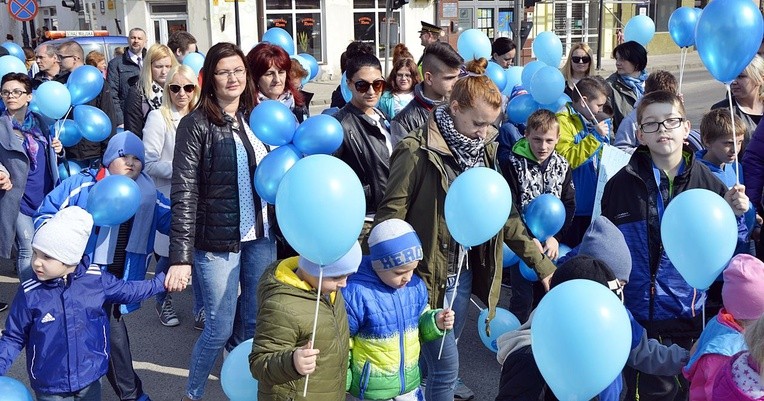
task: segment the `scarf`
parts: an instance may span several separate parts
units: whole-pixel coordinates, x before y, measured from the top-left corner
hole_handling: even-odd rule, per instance
[[[38,141],[47,147],[48,141],[43,134],[31,110],[27,109],[23,122],[19,122],[15,119],[7,112],[12,124],[12,128],[19,131],[23,136],[23,145],[29,159],[30,165],[30,170],[34,171],[37,167],[37,157],[40,147]]]
[[[640,74],[640,76],[635,78],[629,75],[620,75],[621,78],[626,86],[628,86],[635,94],[638,101],[644,94],[644,83],[648,75],[644,69]]]
[[[478,166],[482,166],[482,162],[484,154],[484,145],[483,140],[479,138],[473,139],[464,136],[455,129],[452,118],[447,111],[448,106],[444,104],[435,108],[434,114],[436,124],[448,146],[462,170]]]
[[[294,110],[295,104],[294,98],[292,94],[289,90],[285,90],[276,100],[287,106],[290,110]],[[268,100],[273,100],[263,95],[258,89],[258,104]]]
[[[162,104],[163,96],[163,88],[154,81],[152,81],[151,92],[147,97],[147,102],[151,110],[155,110],[159,108]]]

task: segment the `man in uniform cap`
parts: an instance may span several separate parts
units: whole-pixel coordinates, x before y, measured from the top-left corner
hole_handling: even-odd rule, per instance
[[[427,47],[428,45],[438,41],[443,32],[442,28],[438,26],[428,23],[424,21],[421,21],[422,28],[419,32],[420,34],[421,46]]]

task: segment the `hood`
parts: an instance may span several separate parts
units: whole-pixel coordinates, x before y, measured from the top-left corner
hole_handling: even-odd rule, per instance
[[[497,360],[502,366],[508,355],[520,348],[531,345],[531,325],[535,310],[531,312],[531,313],[527,321],[516,330],[508,332],[498,337],[497,342],[497,346],[498,350],[497,355]]]
[[[516,142],[512,148],[512,152],[519,156],[521,156],[533,162],[537,162],[537,159],[530,148],[530,144],[526,138],[522,138]]]
[[[274,262],[276,264],[275,269],[267,271],[261,278],[262,294],[262,298],[266,299],[277,294],[284,294],[303,298],[316,301],[317,291],[307,282],[299,278],[296,273],[299,257],[291,257],[289,258]],[[331,301],[334,302],[336,294],[332,293],[330,296]]]

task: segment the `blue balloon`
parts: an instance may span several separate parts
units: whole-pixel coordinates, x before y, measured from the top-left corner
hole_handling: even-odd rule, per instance
[[[309,61],[300,55],[292,55],[294,56],[290,56],[290,58],[298,61],[302,67],[302,68],[306,70],[307,74],[300,82],[300,86],[303,86],[309,82],[311,78],[310,76],[311,72],[311,66]]]
[[[519,66],[513,66],[506,70],[505,69],[506,79],[506,83],[504,89],[502,93],[507,96],[511,95],[513,89],[518,85],[522,85],[522,77],[523,67]]]
[[[509,215],[512,202],[511,193],[506,181],[501,174],[491,168],[481,167],[475,167],[467,170],[459,175],[453,182],[447,192],[444,207],[445,220],[449,231],[454,240],[466,247],[471,247],[484,243],[496,235],[506,222]]]
[[[457,39],[457,48],[458,52],[463,58],[467,62],[471,60],[483,58],[490,59],[492,55],[492,46],[490,40],[484,32],[478,29],[469,29],[462,32]]]
[[[19,73],[26,74],[27,72],[26,66],[23,61],[20,60],[14,56],[10,55],[5,55],[0,57],[0,79],[4,76],[9,73]]]
[[[278,187],[283,177],[290,168],[300,160],[302,156],[299,150],[294,145],[288,144],[277,148],[265,156],[256,168],[254,180],[255,188],[258,194],[262,199],[271,204],[275,204]]]
[[[547,104],[540,105],[540,107],[556,113],[557,112],[564,107],[568,103],[573,101],[570,98],[567,94],[563,93],[555,102]]]
[[[266,100],[257,105],[252,112],[249,119],[250,127],[256,136],[264,143],[274,146],[281,146],[291,142],[293,137],[296,125],[296,119],[289,107],[276,100]]]
[[[625,41],[635,41],[645,47],[652,39],[655,33],[655,25],[652,19],[645,15],[636,15],[628,21],[624,29],[624,37]]]
[[[504,243],[503,246],[503,254],[502,267],[506,268],[518,263],[520,260],[519,256],[517,255]]]
[[[61,142],[64,147],[70,147],[76,145],[82,138],[79,128],[73,120],[65,119],[67,120],[59,120],[54,123],[52,130]]]
[[[34,95],[36,99],[36,103],[41,113],[46,116],[55,120],[62,118],[68,112],[71,105],[71,97],[69,92],[65,85],[55,81],[48,81],[43,83],[35,90]]]
[[[558,247],[558,257],[552,261],[556,264],[560,259],[561,258],[569,253],[572,249],[568,246],[564,244],[560,243]]]
[[[534,100],[541,104],[548,104],[557,101],[564,92],[565,86],[565,79],[559,69],[551,66],[545,66],[538,70],[531,79],[530,92]]]
[[[66,163],[61,162],[58,166],[59,179],[63,180],[69,177],[79,174],[83,169],[87,167],[83,164],[69,159]],[[68,169],[66,168],[68,163]]]
[[[668,22],[669,33],[673,41],[681,48],[692,46],[695,42],[695,29],[700,15],[691,7],[684,6],[676,9],[671,15]]]
[[[318,75],[320,71],[319,65],[315,57],[308,53],[300,53],[299,55],[309,62],[310,67],[309,72],[309,80],[314,80]]]
[[[98,68],[90,65],[85,65],[77,68],[72,71],[67,81],[67,88],[70,92],[72,105],[79,105],[84,104],[96,98],[100,94],[105,81],[101,72]]]
[[[24,384],[17,380],[3,375],[0,379],[0,394],[3,394],[3,400],[12,401],[33,401],[33,398],[31,394]]]
[[[488,314],[488,309],[482,309],[477,320],[478,328],[478,332],[481,340],[487,348],[495,353],[498,352],[497,339],[502,335],[508,332],[516,330],[520,327],[520,323],[516,316],[507,310],[497,306],[495,316],[488,325],[490,332],[490,336],[486,332],[486,321]]]
[[[305,155],[320,154],[332,154],[339,148],[342,143],[344,136],[344,129],[337,119],[329,115],[322,114],[310,117],[300,124],[294,133],[293,142],[296,147]]]
[[[515,124],[525,124],[528,118],[534,111],[538,110],[540,106],[529,93],[524,95],[516,96],[509,101],[507,108],[507,114],[511,122]]]
[[[109,175],[96,183],[90,191],[86,209],[93,217],[95,226],[116,226],[130,219],[137,211],[140,205],[141,199],[140,189],[134,180],[124,175]]]
[[[539,196],[532,200],[526,207],[523,213],[523,218],[529,230],[537,239],[543,243],[550,237],[558,233],[564,224],[566,217],[566,213],[565,208],[561,200],[554,195],[547,193]]]
[[[101,109],[88,105],[79,105],[74,108],[73,116],[76,123],[83,138],[93,142],[100,142],[108,138],[112,130],[112,124],[110,119]]]
[[[758,51],[764,31],[764,24],[761,14],[756,6],[752,2],[744,0],[715,0],[707,5],[700,17],[696,26],[695,43],[701,60],[713,77],[722,82],[728,84],[740,74],[751,61]]]
[[[237,346],[232,350],[224,360],[221,370],[220,379],[221,385],[226,396],[232,401],[242,401],[257,400],[258,390],[258,384],[257,380],[253,378],[249,366],[249,355],[252,350],[253,339],[248,339]]]
[[[531,344],[533,355],[540,372],[557,398],[563,400],[588,400],[598,394],[614,381],[622,371],[631,349],[631,324],[625,308],[618,297],[606,287],[594,281],[578,279],[564,282],[555,287],[543,297],[534,315],[531,331]]]
[[[264,34],[262,38],[262,42],[268,42],[274,45],[281,47],[286,51],[288,55],[292,55],[296,54],[294,41],[290,34],[285,30],[278,27],[274,27],[267,30]]]
[[[661,236],[666,255],[689,285],[698,289],[707,289],[718,275],[722,272],[732,257],[737,243],[737,224],[735,216],[727,202],[716,193],[703,189],[691,189],[676,196],[666,208],[661,223]]]
[[[348,80],[346,75],[347,74],[343,72],[341,78],[340,87],[342,96],[345,101],[346,102],[350,102],[350,101],[352,97],[352,93],[349,87]]]
[[[530,88],[532,78],[534,74],[544,67],[548,65],[543,62],[536,60],[538,61],[533,61],[524,66],[522,71],[521,76],[522,85],[526,88]]]
[[[8,51],[9,55],[17,57],[22,63],[26,61],[26,57],[22,48],[22,47],[15,43],[10,41],[6,41],[0,45]]]
[[[28,109],[35,113],[42,114],[37,103],[35,97],[36,93],[33,89],[33,97],[31,101],[30,101],[28,105]],[[4,111],[4,104],[3,106],[1,101],[0,103],[0,108],[1,106]]]
[[[521,260],[519,264],[519,270],[523,278],[524,278],[529,281],[534,282],[535,282],[539,280],[538,274],[523,261]]]
[[[182,64],[187,66],[191,68],[197,76],[198,76],[203,66],[205,58],[203,55],[197,52],[193,52],[188,54],[184,56]]]
[[[537,60],[541,61],[550,66],[555,68],[559,67],[562,58],[563,48],[560,38],[553,32],[549,31],[545,31],[537,35],[533,42],[532,47],[533,51],[536,56]]]
[[[349,166],[337,158],[327,155],[312,155],[299,160],[284,176],[279,186],[276,198],[276,215],[283,234],[289,244],[302,256],[315,263],[325,265],[332,263],[346,254],[356,242],[361,231],[366,213],[365,195],[359,179]]]
[[[496,85],[500,92],[503,92],[507,83],[507,75],[504,69],[496,63],[490,61],[487,66],[485,74],[493,81]]]

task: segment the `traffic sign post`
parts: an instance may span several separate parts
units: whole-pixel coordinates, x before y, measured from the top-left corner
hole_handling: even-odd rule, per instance
[[[37,14],[39,9],[38,5],[36,0],[9,0],[7,8],[9,13],[11,17],[19,21],[25,22],[33,20]]]

